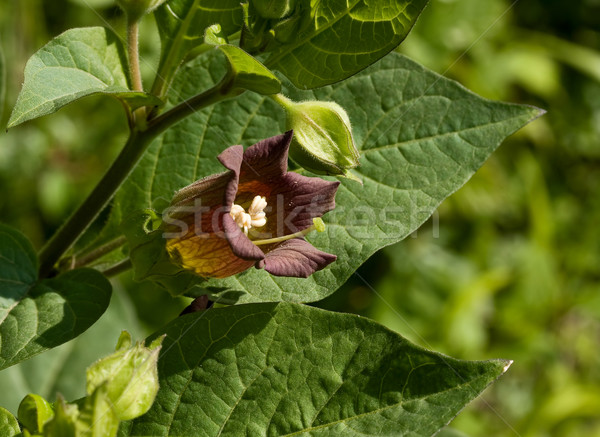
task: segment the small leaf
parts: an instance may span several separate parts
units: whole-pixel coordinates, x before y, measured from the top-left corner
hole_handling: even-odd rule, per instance
[[[50,403],[40,396],[35,394],[28,394],[21,402],[18,409],[18,419],[29,432],[33,434],[37,434],[42,432],[44,424],[54,416],[54,411]]]
[[[410,343],[397,334],[369,320],[353,315],[334,313],[301,305],[280,303],[276,304],[250,304],[209,310],[180,317],[162,331],[166,336],[159,363],[161,387],[151,411],[133,422],[129,435],[239,436],[244,435],[431,435],[450,421],[459,411],[505,371],[509,362],[500,360],[479,362],[459,360],[425,350]]]
[[[206,29],[204,39],[204,43],[209,45],[216,46],[221,45],[228,44],[227,39],[222,30],[220,24],[215,24],[210,26]]]
[[[107,279],[97,271],[89,269],[72,270],[55,278],[36,281],[38,262],[30,243],[21,233],[7,226],[0,224],[0,311],[0,369],[8,367],[76,337],[87,329],[103,314],[109,303],[111,292],[111,286]]]
[[[25,80],[7,127],[12,127],[29,120],[55,112],[62,107],[80,98],[94,94],[107,94],[124,101],[133,109],[142,106],[153,106],[162,104],[158,98],[144,93],[130,91],[125,68],[126,62],[122,44],[113,33],[102,27],[70,29],[57,37],[43,47],[30,58],[25,68]]]
[[[232,87],[253,91],[259,94],[269,95],[281,92],[281,83],[266,67],[253,57],[238,47],[231,45],[221,45],[217,47],[226,55],[231,69],[229,73],[232,77],[233,82]]]
[[[335,0],[326,2],[311,2],[311,8],[297,8],[297,13],[307,17],[297,17],[298,22],[309,22],[307,26],[292,32],[285,28],[286,42],[273,50],[265,64],[268,68],[280,70],[297,88],[310,89],[334,83],[353,75],[387,54],[402,42],[429,0],[404,0],[400,1],[382,0],[369,1],[363,0]],[[288,39],[290,32],[294,37]],[[274,36],[277,38],[277,28]]]
[[[17,421],[17,420],[9,411],[2,407],[0,407],[0,435],[7,437],[16,437],[21,435],[21,430]]]

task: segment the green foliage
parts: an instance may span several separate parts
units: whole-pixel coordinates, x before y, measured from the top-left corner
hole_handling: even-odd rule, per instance
[[[16,418],[7,410],[4,408],[0,407],[0,432],[3,436],[10,437],[15,437],[20,435],[20,428]]]
[[[229,64],[229,74],[233,77],[231,86],[234,88],[239,88],[243,90],[249,90],[261,94],[269,95],[278,93],[281,89],[281,83],[271,72],[258,61],[238,47],[231,45],[220,45],[219,49],[224,53],[228,60]]]
[[[0,374],[0,393],[2,393],[2,405],[15,414],[22,399],[29,393],[35,393],[52,402],[56,400],[56,393],[60,393],[67,399],[77,399],[86,396],[85,386],[81,383],[87,367],[92,363],[114,351],[114,339],[118,337],[122,329],[126,328],[137,337],[141,337],[149,332],[141,329],[132,305],[121,286],[117,286],[112,296],[109,307],[99,320],[83,334],[68,342],[4,370]]]
[[[411,29],[428,0],[409,0],[399,1],[381,0],[374,2],[355,0],[349,2],[337,0],[312,4],[310,8],[298,8],[298,21],[304,24],[299,28],[283,30],[290,38],[272,50],[266,62],[267,67],[281,71],[297,87],[303,89],[312,89],[337,82],[350,76],[370,65],[398,46]]]
[[[78,336],[88,328],[103,314],[109,303],[112,287],[105,277],[95,270],[87,269],[72,270],[54,278],[37,281],[37,258],[28,240],[19,232],[4,225],[0,225],[0,281],[3,291],[0,303],[0,339],[2,346],[0,353],[0,369],[8,367]]]
[[[130,139],[103,180],[37,255],[28,240],[15,230],[0,226],[0,369],[78,336],[102,315],[112,291],[106,278],[133,266],[136,279],[153,279],[177,295],[210,295],[218,304],[246,304],[206,310],[208,299],[198,299],[183,312],[205,310],[178,318],[150,337],[169,336],[159,360],[157,342],[147,348],[122,335],[114,354],[95,363],[88,371],[87,397],[69,404],[59,395],[54,413],[42,398],[28,395],[19,412],[26,434],[89,436],[114,436],[122,419],[121,435],[150,434],[391,434],[432,435],[451,420],[461,409],[508,368],[509,361],[464,361],[426,351],[367,319],[297,305],[325,298],[344,285],[370,256],[414,232],[446,198],[468,181],[504,138],[542,113],[535,107],[489,101],[395,53],[372,65],[404,39],[428,1],[288,1],[275,10],[253,0],[243,4],[210,0],[170,0],[155,11],[162,48],[151,93],[131,92],[130,78],[138,78],[137,28],[128,14],[128,57],[114,32],[101,28],[75,28],[63,33],[34,54],[25,68],[25,83],[10,120],[10,126],[48,114],[87,95],[112,95],[126,106],[120,122],[129,128]],[[293,100],[330,102],[346,129],[332,141],[355,140],[358,152],[342,166],[354,180],[343,180],[323,232],[306,237],[317,248],[337,255],[337,261],[306,279],[274,277],[255,269],[222,280],[199,278],[172,265],[152,208],[161,212],[175,191],[198,179],[225,170],[214,157],[231,144],[248,145],[284,130],[284,114],[270,96],[283,90]],[[410,259],[396,245],[376,257],[393,261],[387,280],[375,281],[385,262],[364,281],[358,295],[381,288],[387,306],[375,305],[373,315],[425,346],[427,341],[398,325],[398,314],[406,315],[424,333],[443,331],[444,340],[435,347],[461,357],[513,356],[512,348],[485,350],[486,306],[510,284],[513,272],[535,272],[544,282],[525,281],[518,288],[531,317],[518,319],[519,301],[496,304],[504,313],[494,335],[507,335],[536,352],[542,363],[549,352],[527,335],[557,317],[539,316],[536,303],[558,306],[559,287],[548,279],[555,264],[544,248],[553,247],[550,204],[533,158],[521,151],[516,168],[538,195],[528,193],[525,204],[531,216],[533,244],[484,248],[493,233],[476,236],[480,266],[464,260],[465,269]],[[546,98],[559,91],[548,56],[564,62],[597,80],[593,52],[560,40],[530,34],[530,39],[555,47],[531,58],[532,49],[511,46],[501,58],[526,90],[542,90]],[[556,420],[579,408],[591,411],[599,398],[574,385],[565,395],[577,406],[565,411],[555,395],[537,412],[532,423]],[[21,365],[9,374],[25,376],[32,386],[44,380],[44,392],[53,391],[56,369]],[[416,51],[441,63],[449,46],[481,54],[451,32],[439,31],[446,38],[439,48]],[[494,90],[501,62],[493,61],[467,82],[479,90]],[[460,6],[460,20],[502,12],[502,0],[492,0],[490,8]],[[398,264],[422,271],[426,290],[415,289]],[[434,16],[443,23],[458,23],[449,4]],[[466,232],[454,223],[449,240],[459,247]],[[312,167],[299,159],[291,171],[310,175]],[[512,262],[487,265],[490,254],[509,257]],[[523,70],[518,64],[536,65],[533,60],[545,59],[545,68]],[[9,432],[14,433],[14,417],[2,411]],[[109,122],[101,141],[113,137],[115,124]],[[59,355],[49,354],[46,362],[61,368]],[[56,204],[48,189],[39,202]],[[490,180],[510,188],[511,177]],[[474,28],[488,33],[483,19]],[[66,120],[64,111],[49,120]],[[24,128],[45,125],[36,120]],[[424,21],[434,29],[444,27]]]
[[[294,302],[311,302],[324,298],[341,286],[356,269],[378,249],[403,239],[423,223],[443,199],[463,185],[505,137],[541,113],[536,108],[490,102],[476,96],[453,82],[427,71],[399,55],[393,54],[345,83],[313,92],[293,93],[294,99],[332,99],[348,109],[362,165],[353,172],[364,184],[343,180],[336,197],[336,210],[324,217],[328,231],[306,237],[319,249],[338,255],[336,263],[306,279],[278,278],[258,269],[231,278],[201,282],[201,286],[223,302],[287,301]],[[144,208],[171,197],[171,193],[204,175],[222,171],[222,167],[214,158],[227,144],[250,143],[277,133],[278,127],[262,122],[268,118],[276,118],[282,111],[271,102],[252,93],[195,114],[174,127],[151,147],[119,193],[113,214]],[[182,98],[217,69],[203,57],[181,71],[171,93]],[[152,251],[148,257],[162,256],[160,251]],[[202,289],[189,294],[196,295],[206,293]],[[223,120],[217,125],[206,124],[216,120]],[[361,106],[354,105],[357,100],[366,102]],[[189,155],[197,157],[190,163]]]
[[[124,69],[124,55],[123,48],[118,38],[107,29],[101,27],[70,29],[50,42],[31,57],[25,69],[25,82],[7,126],[13,127],[23,122],[55,112],[64,106],[80,98],[98,93],[110,95],[126,102],[131,109],[147,105],[158,105],[162,102],[155,97],[144,93],[129,91],[127,75]]]
[[[134,421],[128,435],[178,435],[195,436],[260,434],[275,435],[308,433],[312,435],[430,435],[445,424],[468,402],[505,371],[509,363],[505,361],[472,362],[460,361],[415,347],[394,333],[368,320],[352,315],[336,314],[300,305],[283,304],[250,304],[210,310],[177,319],[158,333],[167,335],[158,368],[163,382],[155,404],[148,414]]]
[[[161,56],[160,65],[153,88],[154,92],[161,97],[165,94],[170,82],[182,59],[186,58],[191,51],[204,43],[205,29],[216,23],[220,25],[224,34],[229,35],[239,30],[242,24],[242,11],[239,0],[171,0],[158,9],[155,14],[161,40]]]
[[[145,413],[150,407],[158,389],[157,360],[162,338],[158,338],[147,349],[141,342],[132,347],[131,335],[124,331],[119,338],[115,353],[96,362],[87,371],[87,396],[71,404],[66,402],[63,397],[59,395],[56,403],[52,406],[39,395],[29,394],[24,398],[19,407],[19,421],[23,427],[24,436],[66,437],[116,437],[121,420],[133,419]],[[6,412],[7,421],[10,421],[10,413]]]
[[[18,409],[18,420],[27,430],[33,434],[39,434],[43,431],[44,424],[54,416],[54,410],[51,404],[42,397],[35,394],[28,394],[21,402]]]

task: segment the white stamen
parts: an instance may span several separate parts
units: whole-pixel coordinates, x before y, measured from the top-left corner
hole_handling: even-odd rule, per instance
[[[243,207],[237,204],[233,204],[231,208],[230,214],[236,223],[244,232],[247,236],[250,229],[264,226],[266,223],[266,213],[263,211],[267,204],[265,197],[255,196],[249,208],[247,214]]]

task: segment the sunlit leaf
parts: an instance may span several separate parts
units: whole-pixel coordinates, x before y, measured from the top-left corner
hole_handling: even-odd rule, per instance
[[[233,86],[258,93],[267,95],[279,93],[281,90],[281,83],[268,69],[257,60],[238,47],[231,45],[222,45],[218,48],[224,53],[228,60],[231,74],[233,75]]]
[[[279,70],[289,78],[295,86],[304,89],[310,89],[334,83],[350,76],[370,65],[391,51],[403,41],[427,3],[427,0],[378,0],[374,1],[358,0],[347,1],[336,0],[324,2],[311,2],[311,8],[302,9],[300,13],[310,15],[309,26],[295,31],[288,41],[272,51],[265,64],[270,68]]]
[[[21,431],[17,420],[9,411],[4,408],[0,407],[0,435],[7,437],[15,437],[20,435]]]
[[[500,360],[480,362],[458,360],[419,348],[393,332],[369,320],[353,315],[333,313],[301,305],[280,303],[276,304],[250,304],[210,310],[178,318],[162,331],[167,334],[159,362],[160,389],[155,403],[147,414],[134,421],[127,435],[239,436],[244,435],[416,435],[429,436],[446,424],[470,401],[506,370],[510,362]]]
[[[0,224],[0,369],[3,369],[63,343],[79,335],[92,325],[102,314],[108,305],[111,293],[111,286],[107,279],[97,271],[89,269],[72,270],[57,277],[37,281],[38,260],[29,241],[18,231]]]
[[[107,94],[125,101],[133,109],[142,106],[160,105],[161,101],[155,97],[141,92],[129,91],[126,69],[127,64],[122,45],[118,38],[110,30],[100,27],[70,29],[52,40],[33,55],[29,60],[25,68],[25,81],[7,126],[11,127],[32,119],[56,112],[62,107],[80,98],[94,94]]]

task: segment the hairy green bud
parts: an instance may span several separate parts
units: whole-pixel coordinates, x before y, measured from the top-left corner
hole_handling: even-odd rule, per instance
[[[359,166],[359,154],[354,143],[350,121],[344,109],[335,102],[314,101],[294,102],[279,94],[273,98],[286,110],[287,118],[286,122],[287,128],[294,130],[294,138],[291,144],[289,154],[293,161],[310,171],[321,174],[350,176],[348,170]]]
[[[137,343],[132,347],[131,335],[124,331],[121,335],[117,344],[116,352],[96,362],[87,369],[87,394],[91,396],[98,387],[105,385],[106,394],[118,419],[123,420],[129,420],[139,416],[148,411],[153,402],[159,387],[157,369],[157,363],[162,337],[153,342],[149,347],[145,347],[143,343]]]

